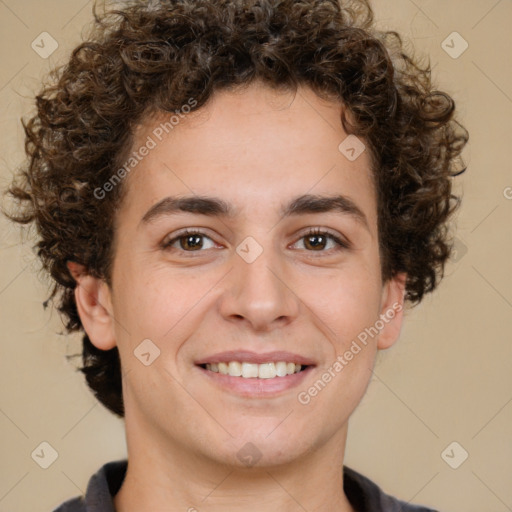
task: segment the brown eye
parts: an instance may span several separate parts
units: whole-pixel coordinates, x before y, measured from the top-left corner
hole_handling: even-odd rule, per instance
[[[188,252],[199,252],[203,249],[213,248],[215,244],[212,239],[202,232],[196,231],[188,231],[188,230],[178,234],[178,235],[173,238],[163,243],[162,248],[166,250],[176,249]]]
[[[338,237],[331,233],[317,229],[315,229],[307,233],[300,238],[300,240],[304,240],[304,249],[310,252],[323,252],[327,253],[332,251],[336,251],[344,249],[349,249],[350,247],[349,243],[342,240]]]
[[[304,237],[306,242],[305,243],[306,248],[314,250],[319,250],[324,249],[327,242],[327,238],[323,235],[312,234]]]
[[[195,235],[188,235],[182,236],[178,238],[181,248],[185,250],[196,250],[202,248],[203,244],[202,235],[193,234]]]

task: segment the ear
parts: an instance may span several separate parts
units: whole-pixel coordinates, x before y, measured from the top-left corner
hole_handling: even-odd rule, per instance
[[[384,284],[382,293],[380,318],[384,325],[379,334],[377,348],[381,350],[391,347],[398,339],[400,334],[403,318],[405,289],[406,277],[406,273],[399,273],[391,278]]]
[[[70,272],[77,284],[74,291],[77,308],[83,326],[91,342],[99,349],[104,350],[108,350],[116,346],[114,331],[114,321],[110,289],[106,283],[101,279],[88,275],[84,266],[73,262],[67,262],[67,266]]]

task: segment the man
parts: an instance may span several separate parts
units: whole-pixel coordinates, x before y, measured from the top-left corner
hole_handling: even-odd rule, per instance
[[[125,420],[129,459],[107,464],[91,479],[85,496],[69,500],[56,511],[335,511],[428,511],[387,495],[373,482],[343,465],[348,421],[367,389],[377,350],[389,348],[399,337],[406,302],[416,304],[437,286],[450,251],[445,227],[458,202],[450,190],[456,159],[467,140],[467,132],[453,119],[454,100],[433,88],[429,75],[402,51],[399,37],[372,29],[372,11],[365,1],[348,6],[331,1],[223,0],[178,0],[135,4],[97,18],[96,32],[75,51],[56,82],[38,96],[38,113],[26,125],[29,166],[10,192],[22,203],[15,220],[36,223],[40,234],[39,255],[55,281],[52,297],[58,297],[69,330],[84,329],[84,375],[100,402]]]

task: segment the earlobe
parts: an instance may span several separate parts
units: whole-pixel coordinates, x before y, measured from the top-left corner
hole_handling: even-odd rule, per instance
[[[377,346],[379,350],[390,348],[398,339],[400,334],[403,318],[406,277],[406,273],[398,273],[387,281],[383,287],[382,304],[380,317],[383,323],[383,327],[379,334]]]
[[[82,324],[91,342],[99,349],[104,350],[108,350],[116,346],[114,331],[112,305],[110,289],[104,281],[88,274],[84,266],[73,262],[67,262],[67,266],[70,272],[77,284],[74,291],[77,308]]]

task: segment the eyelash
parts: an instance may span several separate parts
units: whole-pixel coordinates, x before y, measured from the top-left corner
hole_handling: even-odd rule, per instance
[[[337,247],[333,251],[347,250],[351,247],[349,243],[341,239],[337,236],[327,231],[318,228],[314,228],[304,234],[298,239],[300,240],[309,236],[316,236],[321,235],[333,240]],[[162,243],[162,249],[167,250],[176,249],[171,246],[182,238],[193,235],[199,235],[211,239],[208,235],[200,230],[195,230],[185,229],[179,233],[172,239]],[[304,249],[308,252],[315,253],[313,252],[328,253],[334,249],[326,250],[321,250],[317,251]],[[189,251],[179,248],[178,250],[188,253],[203,252],[202,250],[193,251]]]

